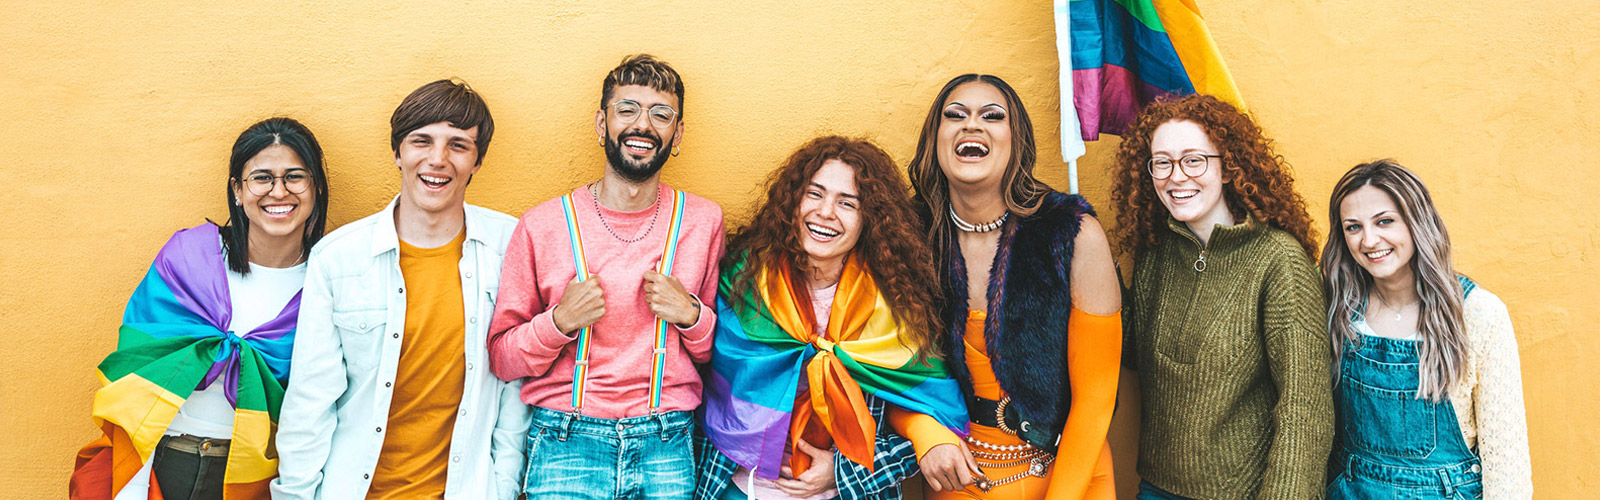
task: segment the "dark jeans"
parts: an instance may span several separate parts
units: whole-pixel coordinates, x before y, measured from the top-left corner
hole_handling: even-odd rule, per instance
[[[223,484],[230,439],[210,439],[187,435],[174,436],[164,436],[159,443],[152,458],[152,477],[157,482],[163,497],[169,500],[221,500],[223,492]]]
[[[1193,500],[1186,497],[1183,497],[1161,489],[1145,481],[1141,481],[1139,485],[1139,490],[1136,499],[1139,500]]]

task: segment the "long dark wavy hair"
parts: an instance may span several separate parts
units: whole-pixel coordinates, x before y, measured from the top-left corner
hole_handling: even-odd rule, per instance
[[[909,177],[914,190],[913,198],[919,215],[927,227],[926,240],[933,252],[936,265],[942,265],[948,257],[955,232],[953,224],[945,215],[950,209],[949,181],[938,161],[939,133],[945,102],[957,87],[972,82],[980,82],[994,87],[1005,97],[1012,139],[1011,152],[1000,186],[1008,211],[1018,216],[1028,216],[1036,212],[1040,203],[1052,189],[1034,176],[1033,171],[1037,158],[1037,153],[1031,121],[1018,93],[1001,78],[989,75],[963,74],[948,81],[932,102],[922,128],[915,156],[908,167]]]
[[[1136,259],[1156,244],[1157,227],[1164,227],[1168,212],[1158,197],[1147,165],[1152,156],[1150,143],[1154,132],[1160,125],[1173,121],[1190,121],[1198,124],[1220,153],[1223,199],[1234,219],[1242,221],[1246,214],[1292,235],[1311,259],[1316,260],[1318,243],[1304,200],[1294,189],[1291,170],[1283,157],[1275,152],[1273,144],[1251,118],[1233,105],[1208,95],[1196,94],[1153,102],[1144,108],[1124,135],[1113,167],[1112,205],[1118,208],[1116,233],[1122,249]]]
[[[220,228],[224,251],[229,269],[242,275],[249,274],[248,239],[249,221],[234,192],[234,188],[242,185],[245,164],[263,150],[274,145],[284,145],[294,152],[310,173],[315,194],[314,206],[306,222],[302,237],[301,260],[307,259],[313,246],[325,233],[329,188],[323,164],[323,151],[311,131],[298,121],[284,117],[274,117],[254,124],[241,133],[234,144],[229,162],[229,176],[225,192],[228,200],[229,216],[227,223]]]
[[[1359,338],[1352,325],[1355,314],[1361,313],[1374,286],[1373,277],[1357,263],[1354,254],[1345,241],[1340,207],[1345,198],[1362,187],[1372,186],[1386,193],[1396,205],[1413,241],[1414,255],[1408,264],[1415,277],[1415,288],[1419,301],[1418,333],[1419,379],[1418,398],[1440,402],[1463,376],[1467,364],[1467,343],[1464,322],[1463,290],[1453,265],[1449,235],[1427,189],[1416,175],[1392,160],[1385,159],[1358,165],[1346,173],[1333,190],[1329,206],[1329,237],[1321,259],[1325,297],[1328,301],[1328,321],[1336,368],[1342,359],[1344,345]]]
[[[908,194],[909,190],[890,155],[868,140],[825,135],[805,143],[768,177],[765,200],[758,201],[750,222],[734,231],[721,267],[729,270],[742,259],[746,265],[733,281],[735,296],[743,296],[755,287],[761,270],[769,266],[789,265],[794,282],[805,283],[808,257],[802,245],[799,209],[806,187],[824,163],[836,159],[852,167],[860,203],[861,233],[852,252],[866,265],[901,327],[900,341],[925,358],[940,358],[937,342],[939,327],[935,276],[930,251],[923,241]]]

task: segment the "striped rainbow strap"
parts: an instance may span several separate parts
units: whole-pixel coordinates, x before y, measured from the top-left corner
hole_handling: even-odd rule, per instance
[[[672,204],[667,227],[669,232],[657,272],[670,276],[680,239],[685,197],[681,191],[668,189]],[[656,322],[653,364],[649,396],[651,409],[659,408],[667,348],[668,323],[658,318]],[[583,327],[578,333],[572,392],[572,405],[575,410],[582,408],[588,368],[592,327]],[[580,282],[588,279],[589,273],[584,253],[576,210],[570,194],[561,199],[577,277]]]

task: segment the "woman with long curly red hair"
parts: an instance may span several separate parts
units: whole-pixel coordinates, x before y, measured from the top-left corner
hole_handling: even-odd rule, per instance
[[[1135,261],[1131,301],[1127,306],[1124,363],[1138,372],[1143,403],[1139,461],[1140,499],[1223,498],[1303,499],[1321,497],[1333,430],[1330,360],[1311,220],[1284,161],[1251,118],[1233,106],[1208,95],[1193,95],[1156,102],[1145,108],[1123,137],[1115,164],[1112,200],[1119,209],[1117,235]]]
[[[918,471],[916,450],[932,449],[921,457],[921,470],[933,480],[952,481],[969,466],[953,434],[966,432],[959,389],[938,357],[935,337],[938,327],[930,254],[918,232],[906,185],[889,154],[867,141],[828,135],[805,143],[770,177],[766,195],[748,224],[734,232],[719,280],[717,333],[705,391],[705,440],[700,448],[698,499],[824,499],[828,498],[899,499],[899,482]],[[937,422],[930,431],[910,434],[910,441],[891,431],[885,420],[888,413],[915,414]]]
[[[1113,499],[1115,492],[1107,433],[1115,405],[1121,345],[1120,292],[1109,244],[1088,202],[1080,196],[1056,192],[1033,176],[1036,154],[1032,125],[1018,93],[1001,78],[968,73],[950,80],[934,100],[925,119],[917,152],[909,168],[945,298],[944,351],[967,399],[972,432],[965,439],[978,470],[975,480],[956,485],[930,481],[930,499]],[[908,419],[896,418],[897,427],[915,428]]]

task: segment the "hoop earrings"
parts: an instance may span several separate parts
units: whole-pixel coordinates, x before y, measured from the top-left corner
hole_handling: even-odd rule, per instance
[[[680,147],[675,145],[673,148],[671,155],[672,157],[676,157],[680,155],[681,151]]]
[[[602,148],[605,144],[605,138],[602,136],[597,138],[598,140],[598,144],[602,146]]]

